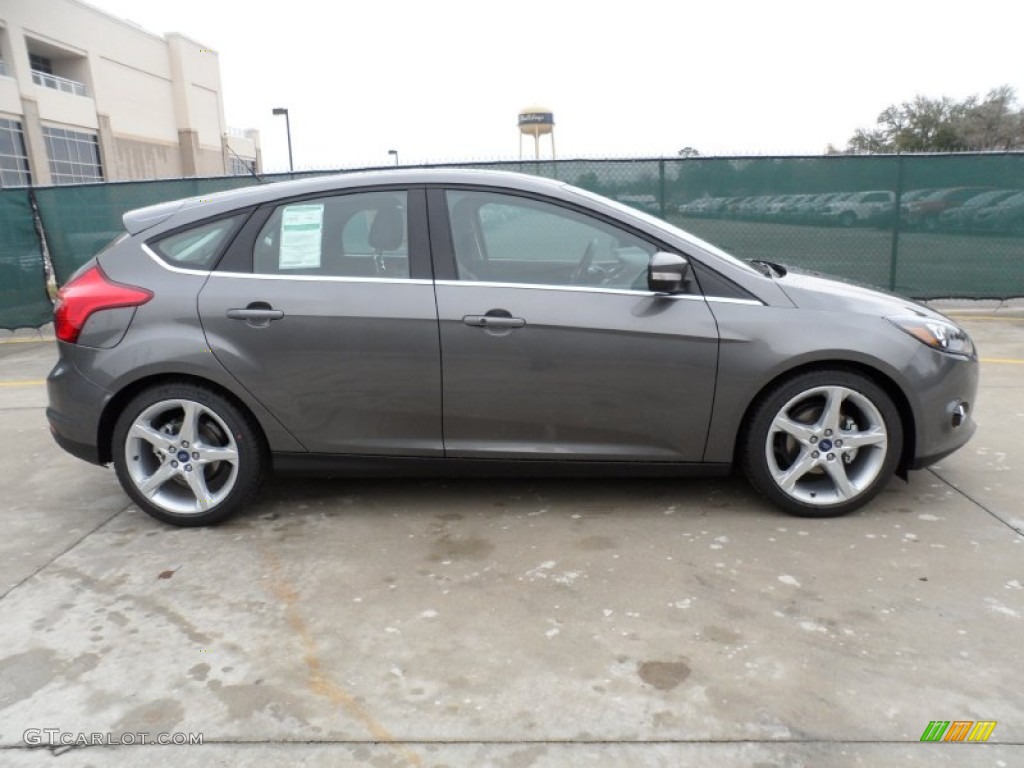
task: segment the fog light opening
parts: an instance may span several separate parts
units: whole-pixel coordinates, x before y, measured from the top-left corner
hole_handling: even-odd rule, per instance
[[[957,428],[961,426],[966,419],[969,409],[969,405],[965,402],[960,401],[956,403],[952,411],[951,424],[953,428]]]

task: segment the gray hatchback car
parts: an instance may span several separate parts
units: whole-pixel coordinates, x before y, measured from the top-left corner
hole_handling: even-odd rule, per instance
[[[676,475],[725,473],[739,464],[760,493],[795,515],[830,516],[852,511],[876,495],[893,474],[928,465],[964,445],[975,429],[971,414],[979,374],[976,354],[968,334],[938,313],[909,300],[768,263],[744,263],[659,219],[565,184],[523,175],[489,171],[399,170],[272,184],[140,209],[124,215],[126,233],[82,267],[61,291],[54,315],[61,357],[49,377],[49,424],[59,445],[86,461],[113,465],[124,489],[141,508],[160,520],[180,525],[212,524],[247,506],[270,469],[342,475]]]

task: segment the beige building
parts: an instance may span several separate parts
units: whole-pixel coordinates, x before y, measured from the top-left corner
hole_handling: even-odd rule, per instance
[[[0,187],[234,174],[261,166],[258,132],[230,129],[225,125],[218,53],[182,34],[157,35],[77,0],[0,0]]]

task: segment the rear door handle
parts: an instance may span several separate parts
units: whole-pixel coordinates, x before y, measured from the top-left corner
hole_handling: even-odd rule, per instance
[[[509,329],[520,328],[524,327],[526,323],[525,319],[521,318],[489,315],[468,315],[463,317],[462,321],[465,325],[473,327]]]

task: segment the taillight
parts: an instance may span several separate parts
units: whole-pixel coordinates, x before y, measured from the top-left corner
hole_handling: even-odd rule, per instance
[[[89,317],[96,312],[109,309],[138,306],[147,302],[153,297],[153,293],[145,289],[113,282],[103,272],[97,263],[60,289],[54,308],[55,332],[58,339],[70,343],[76,343],[80,333]]]

